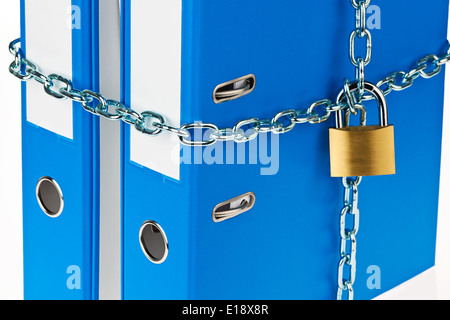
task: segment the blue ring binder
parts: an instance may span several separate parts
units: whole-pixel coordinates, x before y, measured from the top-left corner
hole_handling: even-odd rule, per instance
[[[29,84],[24,83],[22,87],[23,115],[22,128],[23,142],[23,203],[24,253],[24,289],[25,299],[71,299],[98,299],[98,197],[99,190],[98,179],[98,120],[87,113],[75,103],[73,109],[73,139],[67,138],[27,121],[27,91]],[[98,1],[74,0],[69,4],[80,8],[80,28],[74,28],[70,31],[72,36],[72,69],[74,86],[98,90],[97,69],[98,42],[95,33],[98,20]],[[35,191],[39,178],[49,176],[57,182],[64,195],[64,209],[58,217],[51,218],[44,213],[39,206]],[[26,30],[30,15],[38,14],[41,19],[50,19],[58,13],[58,9],[41,12],[25,12],[30,0],[21,0],[21,41],[23,53],[27,54],[27,37]],[[42,30],[48,39],[40,44],[33,43],[35,50],[48,50],[51,56],[51,30]],[[44,11],[48,3],[41,3]],[[68,28],[60,25],[56,28]],[[70,10],[64,14],[71,14]]]
[[[327,129],[335,124],[331,118],[325,125],[303,126],[277,138],[261,136],[256,144],[238,145],[228,149],[223,142],[223,159],[214,156],[213,147],[182,147],[179,181],[132,159],[135,146],[128,126],[123,128],[123,299],[335,299],[339,240],[338,224],[342,198],[340,180],[330,178]],[[290,107],[296,109],[322,97],[335,98],[344,78],[353,78],[354,68],[348,58],[348,38],[354,27],[354,10],[346,2],[252,1],[231,1],[182,1],[181,108],[181,123],[201,121],[225,127],[256,115],[269,116]],[[390,120],[396,126],[397,176],[367,178],[360,191],[361,228],[358,237],[358,264],[355,287],[355,299],[371,299],[418,274],[434,265],[441,141],[443,94],[443,73],[428,81],[418,81],[413,89],[389,95]],[[367,81],[381,79],[394,69],[406,70],[419,58],[430,52],[441,52],[446,38],[448,2],[435,0],[426,4],[435,8],[433,16],[423,14],[423,8],[405,0],[395,1],[380,0],[370,3],[379,7],[381,21],[375,24],[371,21],[374,46],[371,63],[365,68]],[[149,36],[147,20],[139,22],[135,10],[145,11],[143,1],[125,0],[123,4],[124,103],[131,106],[138,81],[132,77],[135,42],[148,42],[147,58],[151,59],[156,37]],[[138,228],[149,218],[163,225],[170,242],[170,254],[164,263],[156,266],[146,259],[137,240]],[[211,96],[217,85],[246,74],[254,74],[258,83],[253,93],[241,98],[216,105]],[[217,204],[249,191],[253,191],[257,199],[250,213],[215,224],[210,215]],[[277,174],[261,175],[261,169],[267,169],[267,161],[249,162],[251,145],[258,149],[264,139],[268,140],[268,149],[278,153],[278,167],[271,168]],[[368,288],[371,270],[381,270],[381,289]],[[425,123],[418,115],[424,106],[433,111]],[[163,77],[157,70],[147,69],[148,77]],[[238,152],[245,149],[245,160],[238,164]],[[404,20],[421,22],[409,24],[404,33]],[[368,121],[375,121],[376,113],[368,113]],[[205,154],[216,161],[211,164],[204,161]],[[148,150],[149,157],[157,154],[161,150]],[[168,95],[163,91],[153,94]]]

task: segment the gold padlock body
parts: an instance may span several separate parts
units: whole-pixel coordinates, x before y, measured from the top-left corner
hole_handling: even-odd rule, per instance
[[[330,148],[330,168],[332,177],[374,176],[381,175],[391,175],[396,173],[395,164],[394,126],[350,126],[339,129],[333,128],[329,128]]]

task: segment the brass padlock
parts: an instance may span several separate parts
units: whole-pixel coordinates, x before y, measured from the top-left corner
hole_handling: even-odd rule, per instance
[[[380,124],[367,126],[365,124],[360,126],[349,126],[349,110],[347,110],[345,125],[343,119],[342,111],[336,112],[336,128],[329,128],[330,152],[330,161],[331,177],[371,176],[395,174],[394,127],[388,124],[388,113],[386,100],[382,91],[372,83],[364,82],[364,91],[369,93],[376,99],[378,103]],[[345,93],[343,89],[336,100],[340,104],[345,98]],[[353,83],[349,85],[350,93],[358,89],[358,83]]]

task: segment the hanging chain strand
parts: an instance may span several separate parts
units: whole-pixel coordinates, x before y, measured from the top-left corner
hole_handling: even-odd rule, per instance
[[[169,125],[163,116],[155,112],[147,111],[140,113],[130,108],[117,101],[107,99],[100,94],[89,90],[80,90],[73,87],[72,81],[60,75],[54,74],[46,75],[40,72],[38,66],[24,57],[20,48],[20,38],[10,42],[9,49],[15,60],[9,65],[9,71],[16,77],[22,81],[33,79],[43,85],[45,92],[57,99],[70,99],[81,104],[86,111],[110,120],[120,120],[135,127],[138,131],[151,136],[157,136],[163,132],[167,132],[177,135],[182,144],[193,146],[207,146],[219,141],[225,141],[232,140],[238,143],[246,142],[255,138],[261,133],[272,132],[276,134],[281,134],[289,132],[298,124],[308,123],[317,124],[328,120],[332,113],[347,108],[352,99],[344,103],[339,104],[328,99],[322,99],[311,104],[308,109],[300,110],[291,109],[279,112],[271,119],[263,119],[253,118],[240,121],[232,128],[219,129],[216,125],[209,123],[190,123],[177,128]],[[376,84],[386,95],[394,91],[404,90],[412,85],[414,80],[420,76],[427,79],[436,75],[440,72],[443,65],[450,61],[450,55],[448,51],[444,56],[428,55],[421,59],[413,69],[408,72],[396,71]],[[365,23],[361,23],[354,36],[367,37],[367,55],[365,59],[354,58],[354,42],[351,56],[356,63],[359,82],[364,83],[364,66],[370,61],[371,53],[371,39],[369,31],[365,28]],[[192,130],[203,130],[203,139],[197,141],[193,140]],[[362,95],[362,101],[373,99],[372,95]],[[354,6],[358,7],[355,1],[351,0]],[[97,106],[90,106],[97,100]],[[365,8],[370,1],[366,1]]]
[[[348,291],[347,300],[353,300],[354,296],[354,290],[353,285],[356,279],[356,247],[357,241],[356,237],[359,227],[358,190],[362,177],[357,177],[353,179],[345,177],[342,181],[345,189],[344,204],[340,217],[340,235],[341,239],[340,248],[340,258],[338,268],[338,283],[337,300],[342,300],[343,295],[343,291]],[[356,68],[356,81],[358,89],[353,97],[349,90],[350,80],[344,81],[344,89],[349,111],[353,114],[357,114],[359,109],[365,109],[362,105],[364,94],[365,72],[365,67],[370,63],[372,55],[372,37],[370,32],[366,27],[366,12],[371,0],[350,0],[352,5],[355,9],[355,27],[350,36],[349,51],[350,61]],[[366,54],[365,58],[359,57],[355,57],[355,42],[357,38],[361,39],[366,38]],[[347,215],[353,216],[353,225],[352,229],[346,229],[346,219]],[[350,275],[345,278],[344,271],[344,266],[349,266],[350,270]],[[350,241],[350,253],[347,252],[347,242]]]
[[[342,300],[344,290],[348,292],[347,297],[348,300],[353,300],[354,294],[353,284],[354,284],[356,277],[356,248],[357,242],[356,238],[359,228],[359,214],[360,216],[358,205],[358,186],[363,178],[357,176],[356,179],[345,178],[341,179],[345,190],[344,197],[344,206],[340,214],[340,236],[341,240],[340,249],[340,257],[338,269],[338,281],[337,300]],[[352,218],[351,228],[347,228],[347,216],[353,217]],[[348,275],[346,276],[344,269],[348,265]],[[350,241],[350,246],[346,245]]]

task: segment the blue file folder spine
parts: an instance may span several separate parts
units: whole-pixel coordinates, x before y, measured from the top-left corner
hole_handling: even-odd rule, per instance
[[[96,299],[98,295],[98,212],[99,208],[98,197],[99,190],[98,177],[99,171],[98,167],[99,147],[97,138],[99,133],[98,119],[85,111],[78,102],[73,102],[73,139],[66,138],[32,123],[27,120],[27,83],[22,83],[23,164],[24,258],[24,289],[25,299]],[[71,5],[77,8],[79,28],[72,28],[72,79],[75,87],[98,90],[98,39],[97,35],[98,25],[98,1],[82,0],[72,0]],[[64,210],[58,218],[50,218],[43,213],[36,200],[36,183],[43,176],[50,176],[58,182],[64,196]],[[27,37],[26,33],[27,15],[32,14],[40,14],[42,19],[51,19],[51,10],[44,13],[26,13],[26,2],[31,0],[21,0],[21,41],[23,53],[27,55]],[[41,47],[52,55],[52,30],[46,30],[48,39]],[[77,284],[73,286],[69,285],[72,270],[79,271]],[[57,26],[70,28],[70,26]]]

